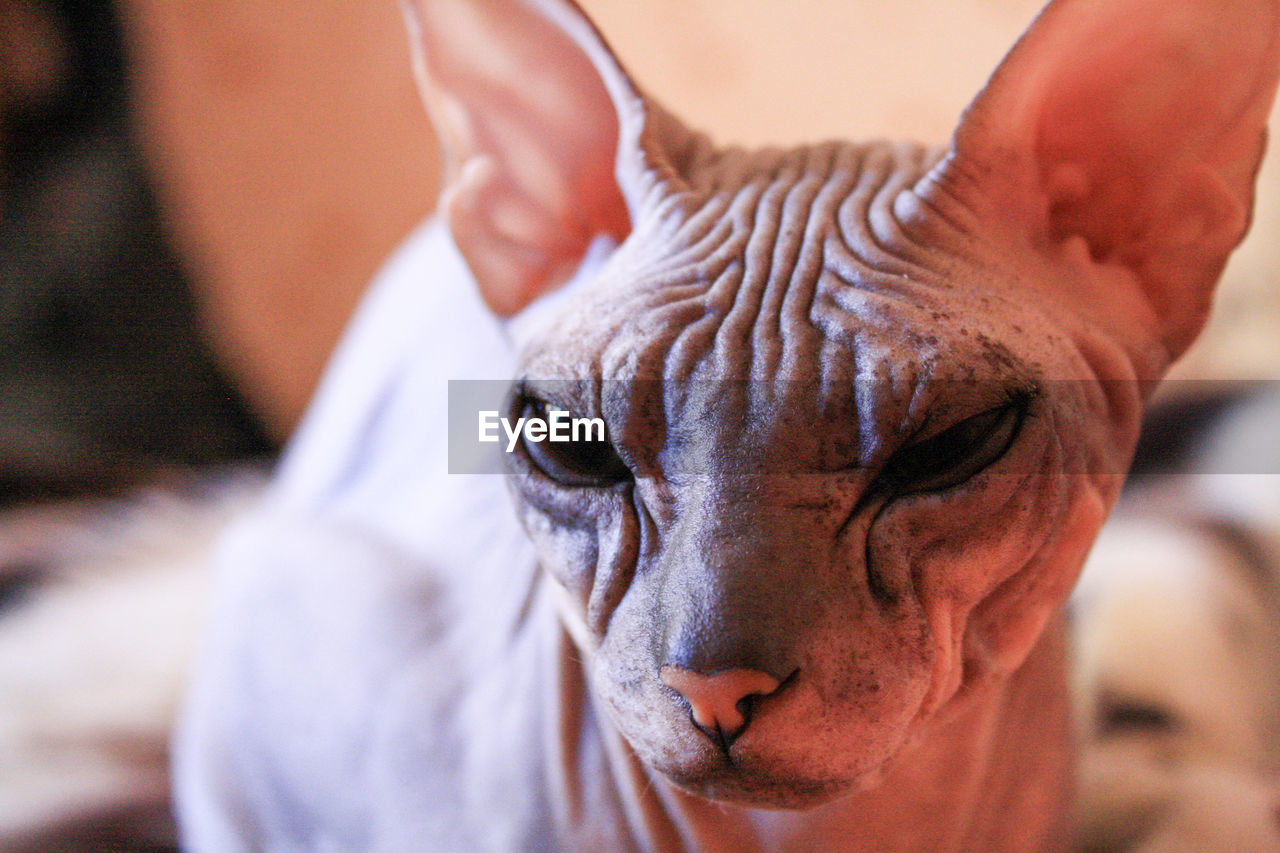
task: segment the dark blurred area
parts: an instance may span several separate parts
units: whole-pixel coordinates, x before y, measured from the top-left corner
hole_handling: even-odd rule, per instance
[[[103,0],[5,0],[0,5],[0,507],[50,498],[114,492],[174,466],[198,466],[272,453],[275,449],[213,358],[202,333],[182,263],[170,248],[131,128],[128,72],[115,5]]]

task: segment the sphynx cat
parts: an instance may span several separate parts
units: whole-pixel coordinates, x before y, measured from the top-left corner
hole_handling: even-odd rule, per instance
[[[1199,332],[1225,258],[1245,233],[1280,61],[1280,4],[1273,0],[1053,0],[964,115],[949,147],[838,142],[756,151],[717,147],[658,106],[628,76],[583,13],[568,0],[408,0],[405,6],[425,100],[448,156],[439,217],[415,234],[380,276],[339,352],[266,506],[225,543],[216,618],[178,742],[178,795],[191,850],[749,850],[1004,851],[1054,849],[1063,844],[1071,791],[1060,608],[1119,489],[1150,388]],[[554,443],[525,432],[505,458],[507,477],[447,473],[447,379],[515,379],[505,415],[530,419],[560,411],[604,421],[608,435]]]

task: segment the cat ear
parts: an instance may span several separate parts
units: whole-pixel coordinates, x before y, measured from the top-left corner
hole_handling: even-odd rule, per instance
[[[1280,73],[1280,4],[1274,0],[1054,0],[1012,50],[960,122],[950,154],[915,190],[932,207],[977,229],[1008,229],[1046,249],[1085,248],[1091,261],[1125,268],[1156,318],[1154,333],[1172,358],[1183,351],[1203,325],[1214,286],[1229,254],[1246,232],[1252,209],[1254,180],[1265,144],[1266,122]]]
[[[508,317],[570,276],[595,237],[606,234],[621,242],[630,230],[630,210],[639,194],[642,136],[649,107],[591,23],[576,5],[565,0],[403,0],[421,91],[445,153],[441,211],[491,310]]]

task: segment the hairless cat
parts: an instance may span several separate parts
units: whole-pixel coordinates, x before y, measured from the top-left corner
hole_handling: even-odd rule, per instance
[[[441,212],[388,263],[347,336],[265,507],[225,543],[215,621],[178,741],[178,787],[185,838],[192,850],[1037,850],[1061,847],[1071,791],[1060,608],[1123,480],[1149,390],[1198,333],[1224,261],[1245,232],[1280,61],[1280,4],[1273,0],[1053,0],[964,114],[950,146],[838,142],[756,151],[717,147],[657,105],[627,74],[583,13],[569,0],[405,0],[423,97],[447,152]],[[449,474],[445,411],[448,379],[515,379],[504,417],[526,424],[562,413],[603,423],[608,433],[555,442],[525,427],[502,455],[508,475]]]

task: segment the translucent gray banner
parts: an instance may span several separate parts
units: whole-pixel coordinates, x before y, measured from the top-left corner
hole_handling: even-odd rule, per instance
[[[505,472],[504,458],[528,442],[572,442],[606,437],[624,421],[662,424],[640,440],[659,445],[675,440],[704,445],[685,457],[696,460],[747,452],[748,442],[722,427],[725,420],[744,420],[743,411],[767,413],[744,428],[787,439],[800,432],[848,433],[851,440],[869,441],[856,427],[861,413],[874,412],[881,421],[895,413],[921,410],[911,408],[912,386],[857,382],[837,390],[799,383],[539,380],[520,383],[482,380],[453,380],[448,387],[449,467],[450,474],[497,474]],[[1008,406],[1025,406],[1018,416],[1033,419],[1051,416],[1055,408],[1151,396],[1151,402],[1133,462],[1134,475],[1185,474],[1280,475],[1280,380],[1234,381],[1169,380],[1153,393],[1132,383],[1055,380],[1016,384],[933,379],[928,385],[930,402],[925,416],[905,425],[892,442],[906,446],[928,440],[970,418]],[[1084,454],[1058,468],[1074,473],[1124,473],[1117,455]],[[990,415],[969,423],[976,442],[988,422],[1007,430],[1008,423]],[[1082,432],[1086,428],[1065,418],[1053,421]]]

